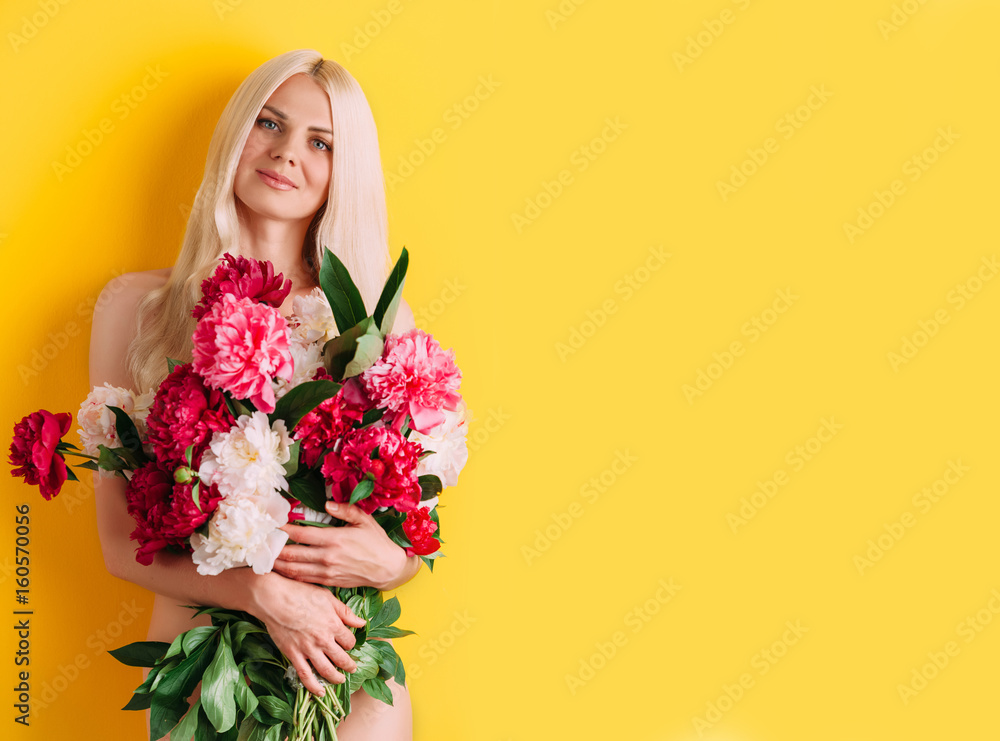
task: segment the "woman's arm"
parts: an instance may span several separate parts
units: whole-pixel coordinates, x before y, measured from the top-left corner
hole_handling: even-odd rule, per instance
[[[261,619],[278,647],[297,670],[304,685],[315,694],[324,694],[309,665],[331,682],[346,681],[333,664],[349,671],[356,670],[356,663],[345,653],[356,644],[345,623],[359,628],[366,623],[324,588],[287,579],[274,572],[258,576],[250,568],[234,568],[212,576],[199,574],[190,555],[160,551],[148,567],[135,562],[135,543],[129,538],[135,524],[127,511],[126,481],[119,477],[103,477],[95,472],[95,497],[98,530],[106,567],[115,576],[186,604],[225,607],[247,611]],[[163,282],[161,277],[146,273],[131,273],[113,279],[105,288],[95,306],[91,337],[90,386],[109,384],[126,388],[133,386],[124,362],[129,340],[136,332],[135,309],[142,296]]]

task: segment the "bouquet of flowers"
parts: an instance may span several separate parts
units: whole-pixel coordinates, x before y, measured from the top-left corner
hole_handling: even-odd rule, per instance
[[[304,526],[338,526],[324,510],[328,500],[359,505],[411,556],[418,555],[431,569],[440,552],[439,494],[454,484],[467,459],[468,411],[459,392],[461,376],[451,352],[419,328],[391,335],[409,259],[404,248],[370,317],[346,267],[327,249],[317,290],[294,300],[290,321],[277,311],[292,287],[269,263],[225,254],[212,276],[203,282],[190,364],[168,359],[169,374],[156,390],[143,393],[107,385],[93,388],[78,413],[82,449],[62,440],[73,422],[70,413],[35,412],[17,423],[10,456],[14,474],[39,487],[44,498],[53,498],[67,480],[77,479],[64,456],[85,458],[76,466],[126,478],[128,510],[135,521],[136,560],[148,566],[161,549],[189,552],[200,574],[218,574],[227,568],[248,567],[267,574],[289,537],[280,528],[293,520]],[[152,668],[124,709],[151,709],[150,739],[174,732],[177,738],[336,739],[336,726],[350,711],[350,695],[359,688],[391,705],[388,679],[406,683],[401,659],[387,639],[412,633],[394,626],[401,612],[396,598],[385,601],[375,587],[328,588],[367,624],[354,630],[356,645],[349,653],[359,668],[319,698],[303,688],[287,658],[277,649],[261,621],[248,613],[220,608],[193,608],[213,621],[180,634],[171,644],[139,641],[109,653],[125,664]],[[192,707],[187,700],[200,681],[203,691]]]

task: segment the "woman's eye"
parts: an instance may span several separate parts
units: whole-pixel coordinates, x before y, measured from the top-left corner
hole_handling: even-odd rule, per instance
[[[331,146],[324,141],[319,139],[315,139],[314,142],[321,146],[317,148],[321,151],[331,151]]]
[[[263,119],[258,119],[257,123],[267,130],[276,130],[277,126],[275,122],[269,119],[265,119],[261,118]],[[274,126],[276,128],[271,129],[270,126]]]

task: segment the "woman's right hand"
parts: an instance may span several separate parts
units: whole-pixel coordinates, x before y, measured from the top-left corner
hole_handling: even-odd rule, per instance
[[[362,627],[366,625],[365,619],[356,615],[328,589],[317,585],[293,580],[272,572],[259,576],[255,583],[252,613],[263,622],[277,647],[295,668],[302,683],[312,693],[323,696],[324,689],[313,672],[313,668],[328,681],[335,683],[345,682],[346,678],[336,667],[353,673],[358,666],[346,652],[355,646],[355,639],[347,626]]]

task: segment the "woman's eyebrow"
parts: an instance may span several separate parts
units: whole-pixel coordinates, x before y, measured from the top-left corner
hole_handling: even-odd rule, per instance
[[[276,116],[284,121],[288,120],[288,116],[286,114],[270,105],[264,105],[263,108],[270,111]],[[330,129],[312,126],[310,126],[307,130],[325,133],[332,135],[332,131]]]

